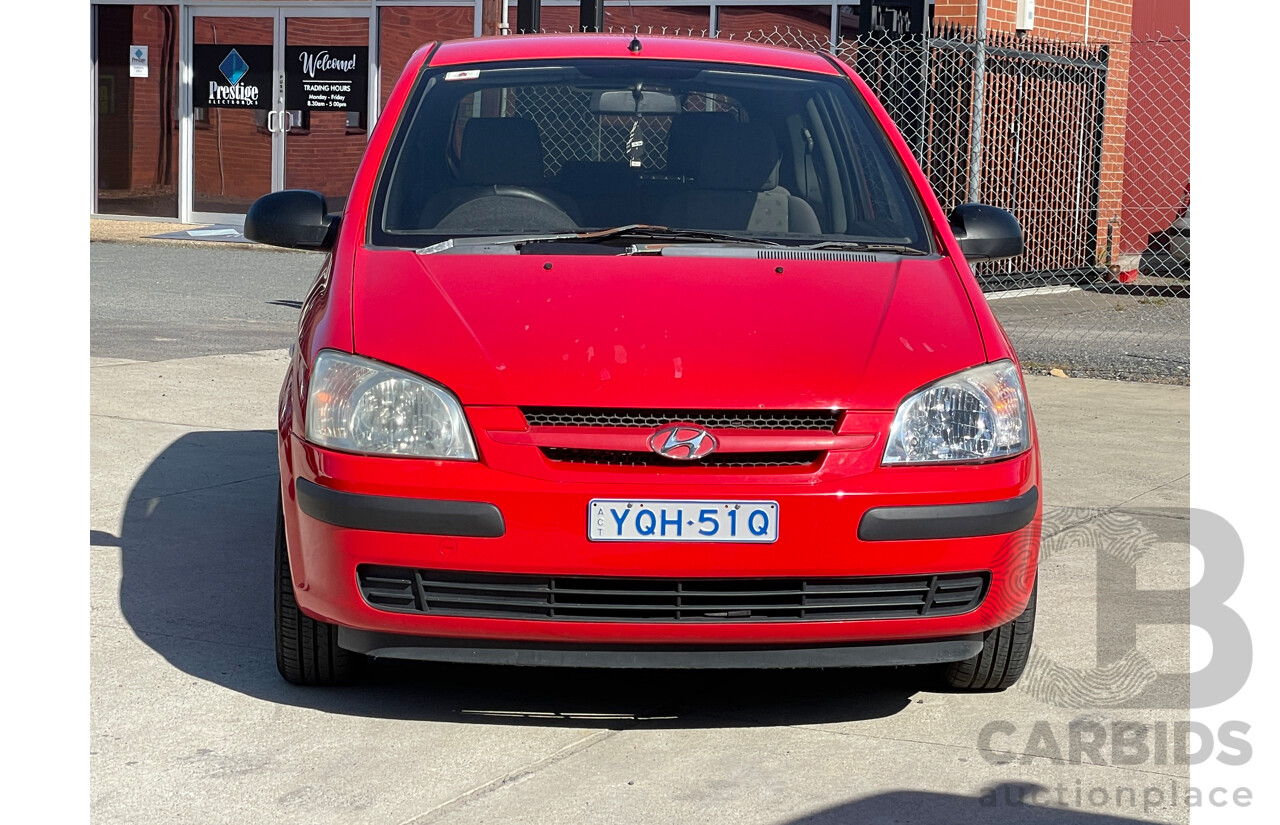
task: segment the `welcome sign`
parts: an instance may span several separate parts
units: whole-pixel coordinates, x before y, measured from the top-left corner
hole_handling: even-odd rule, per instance
[[[197,45],[193,49],[194,106],[209,108],[273,109],[271,89],[273,51],[271,46],[237,45]]]
[[[364,111],[367,107],[368,95],[368,48],[364,46],[286,46],[286,108],[292,110]]]

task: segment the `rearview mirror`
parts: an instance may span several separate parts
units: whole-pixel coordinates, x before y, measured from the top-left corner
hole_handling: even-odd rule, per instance
[[[328,214],[326,199],[322,193],[311,190],[284,190],[262,196],[251,205],[246,215],[244,230],[244,237],[257,242],[287,248],[326,250],[332,247],[340,216]]]
[[[594,114],[615,115],[671,115],[680,112],[682,107],[677,96],[669,92],[651,91],[642,91],[638,99],[632,90],[625,89],[594,92],[589,103],[589,110]]]
[[[947,218],[962,252],[968,262],[988,261],[1014,257],[1025,251],[1022,230],[1016,218],[1008,211],[987,205],[975,203],[966,203],[955,208]]]

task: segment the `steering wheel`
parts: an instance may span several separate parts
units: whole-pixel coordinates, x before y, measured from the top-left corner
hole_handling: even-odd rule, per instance
[[[514,197],[532,200],[561,212],[566,212],[563,206],[548,196],[533,189],[521,186],[509,185],[490,185],[459,202],[456,206],[461,206],[472,201],[487,197]]]
[[[565,205],[548,195],[528,187],[498,184],[476,189],[457,201],[439,221],[437,228],[447,228],[453,226],[472,225],[478,216],[470,205],[486,200],[501,197],[514,198],[539,205],[534,209],[548,210],[536,218],[537,226],[531,225],[527,229],[539,231],[571,231],[577,227],[578,221]],[[534,218],[526,212],[525,221]]]
[[[549,195],[528,187],[502,184],[492,184],[475,190],[456,202],[445,216],[447,218],[472,203],[489,198],[500,197],[516,198],[531,201],[549,209],[568,220],[573,227],[578,226],[578,216],[574,214],[577,205],[563,203]]]

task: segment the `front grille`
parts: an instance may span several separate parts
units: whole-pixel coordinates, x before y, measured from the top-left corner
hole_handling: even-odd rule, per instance
[[[542,447],[541,451],[547,459],[558,462],[610,466],[647,466],[692,469],[709,467],[726,468],[759,468],[809,466],[820,460],[824,453],[816,451],[716,453],[694,460],[671,459],[652,452],[599,450]]]
[[[689,423],[710,429],[741,429],[834,432],[840,412],[829,410],[740,411],[722,410],[668,410],[584,408],[531,407],[521,409],[530,427],[555,426],[656,428],[675,423]]]
[[[932,617],[956,615],[974,610],[984,597],[989,577],[981,572],[915,576],[830,578],[676,579],[590,577],[557,577],[454,572],[361,564],[357,569],[361,592],[370,606],[387,611],[435,615],[524,619],[632,622],[747,622],[843,620]]]

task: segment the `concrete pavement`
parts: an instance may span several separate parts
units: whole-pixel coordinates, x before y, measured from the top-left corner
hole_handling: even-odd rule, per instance
[[[285,352],[272,350],[165,360],[91,359],[91,803],[95,823],[296,821],[309,823],[628,822],[1033,822],[1188,821],[1187,808],[1172,801],[1187,788],[1187,767],[1153,760],[1118,767],[1103,748],[1103,765],[1068,748],[1072,728],[1133,721],[1151,731],[1186,717],[1185,679],[1157,690],[1166,708],[1128,709],[1066,701],[1047,684],[1063,672],[1088,673],[1095,664],[1096,560],[1099,537],[1137,530],[1145,547],[1138,571],[1141,588],[1187,587],[1188,388],[1032,376],[1028,383],[1044,446],[1047,526],[1034,677],[1005,694],[969,696],[933,692],[914,670],[680,674],[500,669],[458,666],[380,665],[366,684],[342,690],[302,690],[283,683],[274,670],[271,623],[271,538],[275,475],[272,426]],[[1185,627],[1143,629],[1137,652],[1158,671],[1187,672],[1189,631]],[[1041,787],[1042,808],[1013,803],[1029,787]],[[1056,757],[1032,731],[1048,731],[1061,753]],[[1106,789],[1107,803],[1090,802],[1093,789]]]

